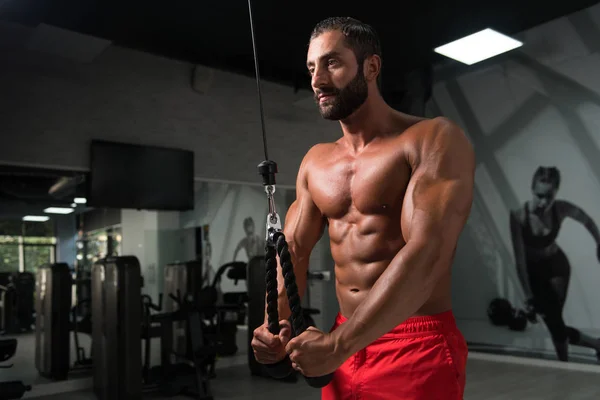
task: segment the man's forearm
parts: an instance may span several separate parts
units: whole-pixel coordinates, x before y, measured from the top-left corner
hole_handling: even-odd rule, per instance
[[[431,295],[440,274],[440,247],[436,241],[430,241],[426,243],[410,243],[405,246],[391,262],[372,288],[366,298],[355,311],[353,315],[332,334],[340,347],[340,351],[348,355],[354,354],[397,326],[418,311]]]

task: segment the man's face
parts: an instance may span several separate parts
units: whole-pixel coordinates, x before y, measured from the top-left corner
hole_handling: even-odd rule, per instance
[[[554,202],[556,194],[556,191],[554,187],[551,183],[537,181],[533,188],[533,201],[534,209],[538,212],[543,212],[550,208]]]
[[[363,66],[358,64],[354,52],[344,45],[344,35],[338,30],[326,32],[313,39],[310,44],[307,57],[307,67],[311,77],[311,85],[313,89],[315,100],[321,114],[325,119],[334,120],[343,120],[353,114],[366,100],[368,96],[368,86],[363,71]]]

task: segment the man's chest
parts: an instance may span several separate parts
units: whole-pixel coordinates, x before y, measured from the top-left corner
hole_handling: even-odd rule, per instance
[[[396,208],[400,208],[410,177],[410,168],[405,159],[397,156],[385,154],[357,157],[333,157],[325,161],[320,162],[318,166],[310,171],[308,181],[309,190],[315,203],[324,215],[334,218],[347,213],[353,209],[363,214],[387,213]]]

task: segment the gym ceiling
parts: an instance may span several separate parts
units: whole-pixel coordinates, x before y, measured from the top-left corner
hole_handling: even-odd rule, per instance
[[[324,2],[290,2],[271,0],[253,0],[253,10],[262,78],[287,85],[292,89],[310,88],[305,66],[308,36],[315,23],[329,16],[353,16],[374,26],[381,36],[384,55],[383,87],[385,96],[386,86],[401,86],[406,73],[448,60],[434,53],[433,48],[487,27],[512,35],[598,3],[587,0],[552,1],[530,0],[447,1],[435,0],[391,3],[378,0],[355,2],[337,0]],[[43,23],[107,39],[115,44],[193,63],[206,65],[255,77],[247,0],[198,1],[190,0],[0,0],[0,20],[18,23],[33,27]],[[0,216],[22,216],[29,206],[41,207],[45,205],[70,204],[71,199],[81,188],[79,174],[60,171],[34,171],[0,165]],[[54,193],[47,193],[55,184],[60,188]]]
[[[524,0],[451,1],[441,0],[393,2],[380,0],[360,1],[288,2],[279,0],[253,0],[253,10],[262,78],[289,85],[294,88],[310,88],[305,66],[305,57],[309,33],[316,22],[329,16],[353,16],[374,26],[380,34],[384,53],[384,85],[402,77],[405,73],[447,60],[433,52],[433,48],[487,27],[512,35],[593,5],[599,1],[581,0],[558,1]],[[253,76],[254,69],[247,0],[200,1],[192,0],[0,0],[0,18],[32,26],[44,23],[108,39],[115,44],[165,56]]]

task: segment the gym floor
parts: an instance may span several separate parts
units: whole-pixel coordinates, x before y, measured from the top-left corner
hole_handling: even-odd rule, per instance
[[[544,361],[528,360],[527,364],[555,365],[559,367],[547,366],[524,365],[517,359],[511,360],[506,357],[471,353],[467,369],[468,377],[464,400],[512,400],[516,399],[547,400],[579,400],[600,398],[600,386],[596,383],[600,375],[600,367],[573,363],[569,365]],[[215,400],[230,400],[280,398],[303,400],[316,400],[320,398],[319,391],[309,387],[303,380],[293,383],[285,383],[251,376],[246,365],[246,352],[244,347],[246,330],[239,330],[237,339],[240,349],[237,355],[219,360],[217,364],[217,377],[210,382]],[[0,370],[0,381],[15,379],[23,379],[34,386],[33,390],[22,398],[35,398],[47,400],[96,400],[91,390],[91,378],[80,377],[64,382],[50,382],[37,376],[34,366],[34,343],[32,335],[19,336],[19,348],[16,356],[12,361],[15,368]],[[81,335],[82,345],[90,346],[85,335]],[[157,399],[162,397],[149,394],[144,397]],[[178,396],[169,399],[189,399],[189,397]]]

